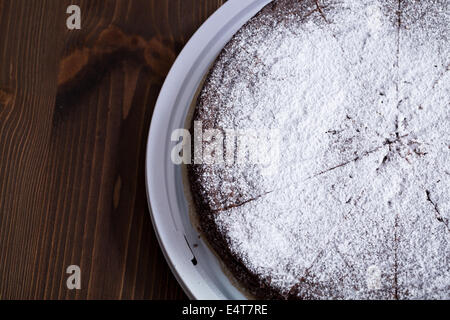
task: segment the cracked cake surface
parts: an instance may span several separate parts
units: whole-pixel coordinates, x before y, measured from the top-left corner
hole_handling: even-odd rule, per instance
[[[196,164],[189,166],[189,179],[202,231],[225,264],[246,289],[259,298],[292,299],[450,299],[450,71],[450,4],[447,0],[423,1],[277,0],[268,5],[240,29],[219,55],[206,80],[197,101],[193,121],[201,121],[204,129],[216,128],[226,133],[229,129],[278,130],[279,156],[277,165],[268,173],[264,165],[247,163]]]

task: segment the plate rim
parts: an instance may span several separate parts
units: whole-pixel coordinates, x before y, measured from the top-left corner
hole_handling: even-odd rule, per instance
[[[167,237],[169,226],[161,218],[160,214],[171,205],[160,198],[161,191],[153,187],[165,179],[162,171],[151,165],[156,162],[158,157],[158,148],[161,152],[161,134],[164,130],[164,123],[170,120],[172,111],[176,105],[176,100],[173,91],[180,92],[184,84],[180,79],[186,79],[193,64],[206,49],[208,44],[214,39],[219,32],[232,22],[234,18],[248,10],[253,11],[249,18],[273,0],[229,0],[218,8],[197,30],[186,44],[174,62],[160,90],[153,112],[147,140],[145,167],[145,181],[148,207],[154,231],[162,252],[173,274],[189,299],[220,299],[216,292],[210,288],[205,283],[201,283],[201,276],[193,274],[189,275],[183,268],[183,264],[188,261],[187,256],[180,257],[180,251],[176,254],[174,244],[186,241],[179,233]]]

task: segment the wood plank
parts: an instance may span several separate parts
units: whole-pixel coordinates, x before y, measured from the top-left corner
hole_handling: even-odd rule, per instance
[[[176,56],[193,33],[225,0],[35,0],[0,0],[0,299],[185,299],[184,294],[171,273],[163,257],[154,234],[147,207],[144,179],[145,146],[153,108],[162,83]],[[65,25],[66,9],[69,4],[78,4],[82,11],[82,30],[69,31]],[[82,274],[82,289],[70,291],[66,287],[65,269],[72,264],[80,265]]]

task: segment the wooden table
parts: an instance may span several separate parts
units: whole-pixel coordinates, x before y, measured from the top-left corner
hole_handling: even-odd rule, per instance
[[[163,81],[176,56],[193,33],[225,0],[0,0],[0,299],[182,299],[186,298],[170,271],[159,248],[150,220],[145,192],[144,171],[146,141],[153,108]],[[68,30],[66,8],[73,3],[81,8],[81,30]],[[68,265],[79,265],[81,272],[81,290],[69,290],[66,285]]]

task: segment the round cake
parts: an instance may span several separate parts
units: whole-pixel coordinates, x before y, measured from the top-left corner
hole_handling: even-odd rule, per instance
[[[210,70],[196,103],[192,125],[196,135],[195,163],[189,166],[189,180],[202,233],[240,285],[257,298],[268,299],[450,299],[450,64],[450,1],[376,0],[359,1],[347,0],[278,0],[270,3],[240,29],[225,47]]]

